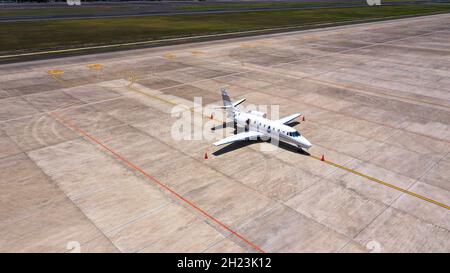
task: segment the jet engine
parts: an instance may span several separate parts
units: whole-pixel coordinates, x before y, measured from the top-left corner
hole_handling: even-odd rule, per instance
[[[248,112],[250,113],[250,114],[258,116],[265,118],[266,118],[267,115],[265,115],[267,114],[259,111],[252,110]]]

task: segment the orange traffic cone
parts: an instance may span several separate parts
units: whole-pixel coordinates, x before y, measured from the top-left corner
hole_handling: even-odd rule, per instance
[[[207,152],[205,152],[204,157],[205,160],[208,159],[208,155]]]
[[[321,161],[325,161],[325,158],[323,154],[321,157]]]
[[[305,116],[302,116],[302,121],[305,121]]]

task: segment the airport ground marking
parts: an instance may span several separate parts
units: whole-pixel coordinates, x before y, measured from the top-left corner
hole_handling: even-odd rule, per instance
[[[169,53],[164,54],[164,58],[171,60],[176,58],[176,55],[169,52]]]
[[[52,112],[50,115],[63,124],[72,130],[76,132],[85,138],[92,142],[96,144],[108,152],[118,160],[130,168],[140,173],[148,179],[152,181],[162,188],[170,193],[177,198],[193,208],[204,216],[235,236],[244,242],[257,251],[261,253],[265,253],[265,251],[244,237],[240,234],[229,227],[213,216],[211,215],[189,200],[185,198],[153,176],[143,170],[104,144],[99,140],[86,132],[74,124],[55,112]]]
[[[88,68],[94,70],[101,70],[103,67],[103,65],[98,63],[94,63],[96,64],[91,64],[87,65]]]
[[[351,169],[341,165],[325,159],[323,161],[321,157],[313,155],[310,155],[310,157],[323,162],[330,165],[341,169],[349,172],[377,183],[393,189],[409,195],[439,206],[448,210],[450,210],[450,206],[426,197],[408,190],[399,187],[368,175],[364,174],[353,169]]]
[[[48,70],[47,73],[51,75],[60,75],[64,74],[64,70],[58,69],[50,69],[52,70]]]
[[[198,55],[204,54],[204,52],[200,50],[192,50],[191,53],[193,55],[199,56]]]
[[[53,69],[47,71],[48,75],[56,81],[60,83],[60,84],[66,88],[74,87],[76,85],[71,85],[70,83],[66,81],[59,77],[62,76],[64,73],[65,75],[65,71],[61,69]]]

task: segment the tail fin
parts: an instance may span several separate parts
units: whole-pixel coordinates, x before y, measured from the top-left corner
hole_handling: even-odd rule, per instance
[[[220,89],[220,90],[222,94],[223,106],[227,112],[227,117],[232,118],[234,118],[234,108],[232,102],[231,104],[230,96],[228,96],[227,90],[224,88]]]
[[[235,110],[233,105],[227,92],[225,88],[221,88],[221,93],[224,107],[227,113],[227,117],[232,118],[234,117],[234,110]]]
[[[225,107],[231,107],[232,105],[232,103],[228,94],[225,88],[221,88],[221,93],[223,101],[224,108]]]

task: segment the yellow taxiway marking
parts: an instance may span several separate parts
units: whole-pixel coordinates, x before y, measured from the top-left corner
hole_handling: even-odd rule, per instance
[[[95,63],[97,64],[90,64],[86,66],[90,69],[96,70],[99,70],[103,68],[103,65],[101,64]]]
[[[164,57],[167,59],[175,59],[176,57],[176,55],[171,53],[168,53],[164,54]]]
[[[64,74],[64,70],[56,69],[51,69],[53,70],[48,70],[47,73],[51,75],[60,75]]]
[[[341,169],[349,172],[377,183],[385,186],[412,196],[428,202],[444,208],[448,210],[450,210],[450,206],[447,205],[426,197],[421,195],[402,188],[398,187],[394,185],[378,179],[349,168],[343,166],[333,162],[327,160],[323,160],[319,157],[314,155],[310,155],[310,157],[323,162],[330,165]]]
[[[65,73],[65,71],[61,69],[51,69],[53,70],[48,70],[47,72],[54,80],[58,82],[65,87],[71,87],[66,82],[59,77]]]
[[[190,52],[194,55],[199,55],[204,54],[204,52],[199,50],[194,50]]]

